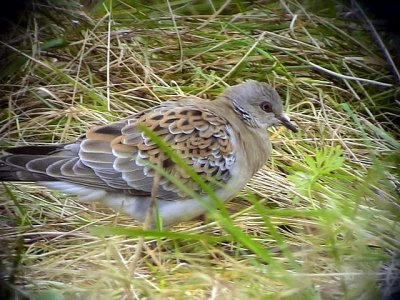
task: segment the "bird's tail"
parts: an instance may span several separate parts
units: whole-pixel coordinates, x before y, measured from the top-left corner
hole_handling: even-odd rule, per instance
[[[57,179],[39,172],[31,171],[28,164],[40,158],[43,158],[62,150],[62,146],[58,145],[56,146],[24,146],[5,149],[6,155],[0,158],[0,181],[23,181],[27,182],[46,181],[53,181]]]

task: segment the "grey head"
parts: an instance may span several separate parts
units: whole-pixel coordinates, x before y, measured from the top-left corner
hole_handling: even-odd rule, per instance
[[[252,80],[250,80],[243,83],[230,87],[222,96],[230,100],[236,113],[238,113],[245,123],[252,127],[267,128],[273,126],[277,126],[282,125],[295,132],[298,131],[297,127],[291,122],[289,118],[284,112],[284,108],[280,97],[273,87],[268,84]]]

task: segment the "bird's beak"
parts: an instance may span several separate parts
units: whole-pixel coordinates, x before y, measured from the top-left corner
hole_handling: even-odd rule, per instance
[[[294,132],[298,132],[298,128],[291,122],[289,117],[285,114],[280,114],[275,116],[282,124],[284,126]]]

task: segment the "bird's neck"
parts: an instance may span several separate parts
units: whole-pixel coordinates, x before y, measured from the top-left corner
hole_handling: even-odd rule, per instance
[[[220,96],[220,97],[215,100],[219,102],[223,105],[234,112],[246,125],[251,127],[254,128],[260,128],[261,126],[253,116],[242,108],[239,104],[239,102],[234,99],[230,99],[227,97],[223,95]]]
[[[217,110],[223,112],[223,116],[229,123],[235,133],[238,147],[245,153],[246,161],[243,165],[247,165],[246,169],[249,171],[249,176],[251,176],[263,166],[271,152],[271,145],[267,130],[258,126],[251,126],[246,120],[242,113],[236,111],[235,107],[232,103],[232,100],[221,97],[212,102],[220,108]],[[250,141],[250,144],[245,141]],[[251,154],[247,155],[250,151]]]

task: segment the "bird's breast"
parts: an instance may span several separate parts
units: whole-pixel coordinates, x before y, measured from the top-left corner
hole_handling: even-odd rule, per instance
[[[230,188],[232,194],[234,194],[243,189],[243,188],[251,178],[266,162],[271,152],[271,145],[267,132],[263,130],[258,132],[252,129],[242,128],[241,130],[233,129],[231,133],[232,143],[234,146],[236,160],[231,170],[231,178],[227,184]]]

